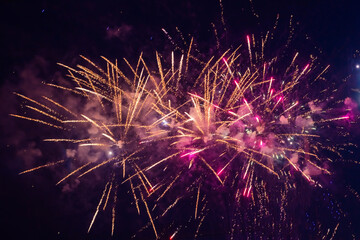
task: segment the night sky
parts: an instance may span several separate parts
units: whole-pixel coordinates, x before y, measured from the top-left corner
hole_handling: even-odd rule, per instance
[[[249,34],[261,34],[273,26],[278,13],[280,17],[277,33],[286,35],[291,15],[295,31],[294,48],[305,55],[315,54],[322,64],[331,66],[326,76],[329,81],[338,85],[338,97],[351,97],[359,106],[360,70],[356,67],[360,62],[360,22],[359,5],[357,1],[267,1],[253,0],[253,5],[248,1],[223,0],[224,16],[226,32],[221,21],[221,7],[217,0],[183,1],[151,1],[143,0],[123,1],[31,1],[3,0],[0,4],[1,47],[0,60],[0,200],[0,226],[2,239],[128,239],[136,232],[137,226],[147,223],[147,218],[139,220],[133,210],[119,210],[119,219],[117,223],[122,225],[114,237],[110,238],[110,215],[99,217],[91,233],[87,235],[87,229],[102,191],[103,183],[100,174],[94,176],[97,182],[87,179],[58,186],[54,185],[66,172],[68,166],[42,170],[18,176],[20,171],[64,157],[64,149],[59,145],[41,142],[42,137],[53,133],[33,123],[10,117],[11,113],[21,114],[24,110],[20,106],[21,100],[11,93],[18,92],[30,97],[35,97],[44,94],[43,82],[56,82],[64,79],[67,72],[56,63],[61,63],[71,66],[81,63],[80,54],[101,64],[100,55],[112,60],[126,58],[134,63],[142,51],[146,60],[155,59],[155,52],[168,53],[174,48],[161,29],[166,29],[171,36],[176,36],[176,27],[188,38],[193,36],[200,51],[209,55],[213,54],[215,44],[211,22],[219,29],[221,51],[245,42],[245,36]],[[351,239],[348,230],[341,230],[342,226],[352,222],[350,229],[360,240],[360,200],[351,195],[345,185],[360,193],[360,166],[352,161],[359,161],[359,150],[351,149],[352,153],[346,154],[347,162],[338,164],[332,182],[328,187],[348,215],[347,219],[341,220],[339,232],[333,239]],[[354,143],[360,143],[358,126],[352,126],[348,140]],[[293,239],[313,239],[304,226],[300,226],[305,232],[300,236],[294,236]],[[224,239],[223,234],[214,232],[214,236],[207,236],[202,239]],[[130,207],[131,199],[126,198],[119,202]],[[148,231],[148,239],[153,239],[152,231]],[[47,94],[52,95],[57,93],[50,90]],[[316,208],[316,200],[310,208]],[[253,11],[258,14],[258,18],[254,16]]]

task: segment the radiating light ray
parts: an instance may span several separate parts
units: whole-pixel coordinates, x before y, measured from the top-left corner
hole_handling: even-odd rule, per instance
[[[59,129],[64,129],[63,127],[49,123],[38,119],[31,118],[24,116],[13,114],[8,114],[11,116],[27,120],[43,124],[49,126]]]
[[[113,201],[112,214],[112,221],[111,236],[115,235],[114,234],[115,225],[115,221],[116,213],[115,208],[117,201],[117,191],[118,185],[115,185],[115,189],[114,193],[115,192]]]
[[[19,175],[21,175],[27,173],[32,172],[39,169],[48,167],[56,165],[64,162],[64,160],[59,160],[61,161],[53,162],[46,164],[33,168],[20,172]]]
[[[140,209],[138,203],[138,198],[136,196],[133,184],[131,180],[132,179],[129,179],[132,193],[134,198],[136,207],[138,214],[139,216],[140,214]]]
[[[197,218],[198,206],[199,202],[200,190],[200,185],[199,185],[197,193],[196,203],[195,208],[195,214],[194,218],[196,219]]]
[[[78,95],[81,95],[86,96],[88,95],[82,94],[79,92],[73,89],[61,86],[54,84],[47,83],[46,85],[56,88],[67,91],[74,93]]]
[[[140,191],[141,198],[144,204],[149,218],[153,228],[156,239],[158,239],[159,238],[154,224],[151,214],[148,207],[147,203],[144,198],[142,193]]]
[[[317,122],[320,123],[329,122],[334,121],[347,119],[351,118],[348,116],[344,116],[342,117],[327,119],[323,119]]]
[[[103,210],[104,212],[107,206],[110,195],[113,185],[114,178],[113,178],[110,183],[109,189],[108,189],[105,202],[103,206]],[[113,230],[112,233],[113,235]]]
[[[205,148],[197,150],[190,152],[189,152],[180,156],[182,158],[186,156],[193,155],[194,155],[203,151],[207,149],[208,148]]]
[[[116,140],[112,137],[104,133],[102,133],[102,135],[109,139],[113,142],[116,143]]]
[[[252,65],[252,55],[250,41],[250,36],[248,35],[246,36],[248,48],[249,54],[250,62]]]
[[[310,137],[322,137],[319,135],[310,134],[296,133],[288,133],[286,134],[277,134],[277,136],[295,136]]]
[[[109,182],[106,184],[101,197],[95,212],[93,216],[92,220],[88,229],[88,233],[89,233],[96,218],[99,211],[100,206],[104,198],[107,188],[109,184]]]
[[[340,224],[339,222],[334,229],[333,233],[330,239],[331,240],[333,239],[335,235]]]
[[[69,113],[74,116],[77,117],[77,115],[67,108],[59,103],[45,96],[42,96],[43,98],[57,106]]]
[[[90,162],[87,163],[76,169],[64,177],[55,184],[58,185],[62,182],[67,179],[71,176],[80,171],[84,168],[88,166],[88,165],[92,163]]]
[[[34,107],[27,105],[26,106],[26,107],[35,111],[44,115],[45,116],[49,117],[53,119],[58,122],[62,123],[63,121],[60,119],[50,114],[46,113],[45,112],[38,109]]]
[[[89,93],[90,93],[98,97],[100,97],[109,101],[113,101],[112,100],[101,94],[97,92],[84,88],[76,87],[75,89],[81,90],[86,92]]]
[[[113,161],[117,160],[117,156],[116,156],[114,157],[113,157],[108,160],[98,164],[95,166],[86,171],[77,177],[80,178],[96,169],[100,167]]]
[[[161,216],[163,216],[171,209],[175,206],[182,197],[177,197],[179,198],[175,198],[177,199],[170,205],[168,207],[162,214]]]
[[[203,162],[211,171],[215,176],[219,182],[223,185],[223,182],[220,178],[216,172],[210,165],[211,164],[208,164],[206,160],[201,156],[198,157],[203,161]]]
[[[101,128],[97,123],[88,117],[84,115],[81,115],[81,116],[94,125],[99,128]]]
[[[42,104],[37,101],[23,95],[15,92],[12,93],[14,94],[33,103],[35,103],[35,104],[40,106],[45,109],[51,112],[53,112],[52,109],[47,106],[46,106]]]
[[[92,146],[105,147],[109,147],[112,145],[100,143],[82,143],[84,144],[80,144],[77,146],[81,147]]]
[[[90,141],[95,139],[87,138],[89,139],[45,139],[42,141],[49,142],[68,142],[77,143]]]

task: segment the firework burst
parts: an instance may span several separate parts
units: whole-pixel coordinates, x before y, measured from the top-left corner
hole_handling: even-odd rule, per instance
[[[25,106],[41,115],[39,119],[22,115],[11,115],[64,131],[60,136],[85,136],[81,138],[68,137],[45,139],[43,141],[73,143],[76,147],[72,159],[78,163],[78,167],[68,173],[56,184],[61,184],[69,178],[83,178],[100,168],[110,168],[109,174],[103,177],[107,181],[88,229],[90,231],[99,213],[112,203],[112,236],[115,229],[117,191],[120,186],[127,185],[138,213],[148,217],[148,224],[140,229],[139,233],[148,228],[152,229],[156,238],[174,238],[181,234],[181,230],[189,227],[196,239],[207,216],[213,212],[219,198],[226,196],[231,212],[228,217],[229,224],[225,227],[226,235],[233,237],[241,236],[256,237],[271,231],[275,238],[287,232],[292,233],[295,216],[291,215],[290,200],[297,188],[304,180],[311,186],[323,188],[318,176],[331,174],[329,165],[332,160],[322,152],[340,153],[334,147],[324,144],[321,133],[339,121],[349,121],[350,115],[345,112],[336,111],[330,102],[320,97],[331,90],[324,88],[317,98],[311,98],[307,91],[319,81],[323,81],[322,76],[329,66],[319,69],[313,58],[305,63],[298,60],[299,53],[294,53],[287,66],[279,66],[277,57],[269,59],[263,54],[269,33],[258,41],[252,36],[246,36],[245,47],[227,51],[204,62],[192,55],[193,39],[185,52],[176,59],[175,53],[171,53],[171,63],[167,64],[162,56],[156,52],[156,70],[148,66],[141,55],[134,66],[124,59],[127,69],[122,71],[116,61],[112,62],[105,58],[106,67],[102,68],[83,56],[89,67],[79,66],[75,69],[64,65],[73,84],[71,88],[62,85],[48,84],[53,87],[68,92],[92,106],[85,105],[83,111],[74,113],[69,107],[45,96],[41,102],[16,93],[20,97],[30,104]],[[174,220],[184,204],[190,204],[192,210],[185,221]],[[21,174],[63,163],[62,160],[23,171]],[[318,226],[318,235],[324,235],[326,227]],[[202,66],[198,71],[192,64],[192,60]],[[222,201],[218,212],[227,207]]]
[[[196,236],[207,212],[206,208],[207,200],[203,199],[199,201],[200,195],[204,197],[212,191],[224,192],[220,190],[228,188],[230,198],[235,204],[234,216],[240,214],[244,207],[240,208],[241,202],[250,199],[253,209],[241,217],[254,219],[254,221],[239,221],[239,216],[232,218],[233,224],[228,230],[231,236],[249,236],[262,224],[266,227],[260,231],[272,232],[276,229],[292,232],[292,223],[286,224],[289,191],[296,188],[300,177],[304,179],[311,185],[322,187],[316,179],[319,175],[330,175],[329,166],[331,160],[320,154],[326,150],[338,153],[335,148],[324,145],[320,138],[318,129],[324,128],[328,123],[341,120],[346,121],[350,117],[344,113],[328,118],[330,109],[326,109],[326,102],[318,98],[308,99],[306,95],[299,94],[299,88],[321,78],[329,66],[317,71],[313,60],[301,67],[298,63],[296,52],[284,72],[279,73],[276,58],[266,61],[265,55],[257,54],[252,58],[252,53],[256,47],[255,39],[247,36],[248,62],[244,67],[239,63],[245,61],[237,48],[234,52],[227,51],[217,59],[212,58],[204,64],[190,91],[186,93],[189,100],[186,106],[180,109],[168,109],[169,113],[179,112],[179,117],[163,114],[168,122],[176,122],[171,127],[171,146],[180,151],[154,165],[164,164],[172,176],[168,186],[176,185],[176,180],[187,190],[179,195],[188,194],[194,196],[194,216],[189,221],[197,222]],[[275,201],[281,213],[275,213],[268,210]],[[169,205],[172,209],[179,201],[179,196]],[[177,176],[168,165],[177,165]],[[238,226],[245,222],[251,226],[243,229]],[[272,219],[272,224],[263,222],[266,217]],[[162,196],[168,191],[169,187],[164,190]],[[180,73],[183,55],[180,59]],[[200,212],[199,202],[203,203]],[[261,39],[263,46],[266,39]],[[202,189],[207,189],[202,195]],[[168,212],[168,207],[162,215]],[[245,231],[252,232],[247,235]]]

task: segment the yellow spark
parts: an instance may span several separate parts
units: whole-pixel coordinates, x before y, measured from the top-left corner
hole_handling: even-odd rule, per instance
[[[74,88],[80,90],[96,95],[98,97],[104,98],[105,99],[111,102],[112,102],[112,100],[101,94],[97,92],[83,88],[79,87]]]
[[[81,115],[81,116],[91,123],[95,125],[96,127],[101,128],[97,123],[88,117],[82,114]]]
[[[95,143],[86,143],[82,144],[79,144],[79,147],[89,146],[93,146],[106,147],[110,147],[110,145],[109,144]]]
[[[29,101],[34,103],[46,109],[51,112],[52,112],[54,111],[50,108],[42,104],[37,101],[23,95],[15,92],[13,92],[14,94]]]
[[[108,202],[111,191],[112,190],[113,182],[111,182],[107,195],[106,200],[103,207],[103,212],[105,210]],[[116,196],[116,193],[115,194]]]
[[[177,174],[177,175],[174,179],[168,186],[164,191],[158,198],[157,201],[159,201],[166,193],[173,185],[175,182],[180,176],[182,172],[181,170],[181,172]]]
[[[59,107],[71,114],[76,117],[77,115],[64,106],[45,96],[43,96],[43,98],[49,101]]]
[[[287,133],[289,134],[277,134],[277,136],[297,136],[312,137],[320,137],[320,135],[306,134],[291,133]]]
[[[93,216],[92,220],[88,229],[88,233],[89,233],[95,220],[97,215],[99,211],[99,209],[105,195],[107,188],[108,184],[109,186],[109,181],[105,186],[104,191],[103,189],[103,193],[98,205],[96,210]]]
[[[76,143],[90,141],[95,139],[88,138],[90,139],[45,139],[42,141],[55,142],[69,142]]]
[[[116,140],[110,136],[104,133],[102,133],[102,135],[109,139],[113,142],[116,143]]]
[[[80,178],[85,175],[94,170],[106,164],[115,160],[117,160],[117,157],[112,157],[114,158],[110,158],[110,159],[99,164],[90,169],[78,176],[78,178]]]
[[[130,178],[130,184],[132,192],[134,198],[137,211],[140,216],[140,209],[138,204],[138,200],[135,193],[134,187]]]
[[[161,216],[164,216],[169,210],[175,206],[182,197],[177,197],[179,198],[175,198],[177,199],[165,210]]]
[[[141,197],[144,204],[146,208],[148,215],[149,218],[153,228],[156,238],[157,239],[159,239],[154,223],[150,212],[146,201],[145,200],[142,193],[140,192]]]
[[[49,123],[41,120],[27,117],[19,115],[13,114],[8,114],[11,116],[27,120],[40,123],[45,125],[53,127],[59,129],[64,129],[63,127]]]
[[[199,155],[199,157],[211,171],[219,181],[223,186],[223,182],[215,171],[207,162],[203,157]]]
[[[194,217],[196,220],[197,216],[198,205],[200,193],[200,185],[199,185],[197,193],[196,205],[195,208],[195,217]]]
[[[62,182],[66,179],[68,178],[77,172],[78,172],[89,165],[91,162],[89,162],[80,167],[76,169],[67,175],[59,181],[55,184],[57,185],[60,184]]]
[[[114,199],[112,211],[112,223],[111,236],[113,236],[114,232],[115,223],[115,219],[116,213],[115,208],[117,200],[117,190],[118,186],[116,183],[115,190]]]
[[[349,117],[348,116],[344,116],[342,117],[335,118],[329,119],[323,119],[319,121],[315,122],[317,123],[320,123],[334,121],[338,120],[349,119]]]
[[[30,169],[24,171],[19,173],[19,175],[21,175],[27,173],[43,168],[52,166],[65,162],[65,160],[59,160],[61,161],[53,162],[46,164]]]

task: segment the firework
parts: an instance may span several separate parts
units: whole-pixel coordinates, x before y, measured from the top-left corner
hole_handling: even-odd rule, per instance
[[[175,170],[167,165],[177,165],[176,171],[182,176],[173,177],[170,186],[179,181],[185,191],[179,194],[196,196],[192,203],[195,209],[195,213],[191,222],[198,226],[195,238],[207,212],[207,200],[200,201],[203,208],[199,215],[199,201],[201,189],[205,189],[204,197],[211,191],[218,191],[225,195],[221,189],[228,189],[229,198],[234,201],[233,224],[228,230],[231,236],[257,236],[258,232],[292,231],[292,221],[286,222],[290,189],[295,189],[300,177],[310,184],[321,188],[322,184],[315,179],[321,174],[329,175],[328,159],[320,154],[326,150],[337,151],[320,141],[319,129],[323,128],[325,123],[350,119],[341,112],[338,117],[328,117],[327,103],[317,98],[308,100],[305,96],[299,95],[299,88],[312,80],[314,62],[307,63],[302,66],[297,65],[297,52],[284,72],[278,72],[275,59],[268,61],[262,55],[251,56],[256,44],[247,37],[249,64],[243,67],[238,62],[242,57],[238,49],[232,52],[227,51],[217,59],[213,58],[206,62],[190,91],[186,92],[189,100],[187,106],[180,109],[168,109],[169,112],[179,112],[179,116],[165,115],[167,121],[177,123],[172,127],[172,146],[179,151],[176,155],[156,163],[153,165],[164,164],[172,176]],[[280,212],[276,214],[270,210],[275,202]],[[178,194],[170,205],[171,209],[179,202]],[[326,66],[314,80],[319,79],[329,66]],[[245,202],[249,209],[242,213],[246,207],[238,207]],[[239,226],[245,223],[249,224],[244,228]],[[246,221],[238,220],[247,217]],[[218,208],[214,204],[210,208]],[[168,207],[162,215],[168,212]]]
[[[137,212],[148,218],[148,224],[139,230],[139,234],[146,229],[151,228],[156,238],[166,238],[175,239],[186,228],[190,228],[195,239],[199,235],[207,217],[213,213],[227,216],[229,224],[223,230],[232,238],[240,236],[257,237],[271,231],[274,237],[293,232],[295,215],[291,215],[290,200],[296,192],[297,185],[306,182],[312,187],[323,188],[318,176],[331,174],[329,166],[330,159],[323,152],[339,153],[335,147],[324,144],[322,133],[338,121],[349,121],[350,115],[345,111],[338,113],[326,98],[322,99],[330,90],[326,88],[316,97],[312,98],[306,89],[319,82],[329,66],[320,69],[312,58],[306,63],[297,60],[299,53],[294,53],[287,66],[278,67],[278,59],[264,57],[263,50],[269,34],[257,41],[254,36],[246,36],[246,46],[224,52],[205,61],[200,60],[192,54],[193,38],[190,43],[188,49],[178,56],[173,51],[169,65],[160,54],[156,53],[156,68],[147,66],[141,55],[134,66],[124,59],[126,70],[120,68],[117,61],[112,62],[103,57],[106,67],[102,68],[86,58],[82,57],[90,67],[80,66],[73,68],[60,64],[67,69],[73,87],[53,84],[48,85],[66,92],[86,103],[81,111],[76,111],[53,99],[45,97],[40,101],[15,93],[31,105],[25,106],[40,115],[39,119],[22,115],[11,115],[63,131],[60,135],[72,137],[48,138],[43,141],[71,143],[76,151],[71,157],[79,165],[56,183],[60,184],[70,178],[84,178],[101,168],[109,169],[101,196],[88,228],[89,233],[99,213],[112,203],[112,221],[111,235],[114,235],[116,212],[115,205],[119,197],[117,193],[120,186],[127,186]],[[189,204],[192,209],[185,222],[176,219],[184,204]],[[23,171],[21,174],[63,163],[65,161],[57,161]],[[223,203],[223,197],[229,199],[230,214],[223,213],[227,203]],[[324,235],[326,230],[319,224],[318,235]]]

